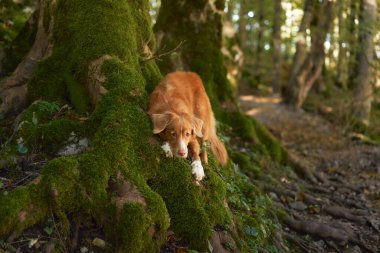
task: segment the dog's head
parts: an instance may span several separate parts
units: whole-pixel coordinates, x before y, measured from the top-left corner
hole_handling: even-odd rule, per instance
[[[168,142],[170,146],[172,152],[175,156],[185,158],[188,156],[188,149],[187,147],[191,139],[198,137],[203,137],[202,132],[203,122],[201,119],[185,114],[178,115],[173,113],[168,112],[161,114],[152,114],[151,116],[153,123],[154,128],[153,131],[154,134],[159,134],[161,138]]]

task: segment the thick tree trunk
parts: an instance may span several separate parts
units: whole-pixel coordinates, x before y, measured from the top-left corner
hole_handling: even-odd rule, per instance
[[[331,23],[333,19],[333,2],[327,0],[322,3],[319,9],[318,16],[316,12],[315,16],[317,19],[317,24],[311,35],[311,47],[309,52],[302,62],[302,63],[297,58],[293,64],[300,64],[293,67],[290,82],[288,87],[291,91],[287,94],[291,96],[286,97],[287,102],[296,108],[301,108],[306,98],[314,83],[318,81],[322,74],[325,57],[324,46],[325,39]],[[298,71],[293,72],[295,68]]]
[[[281,91],[282,83],[282,67],[281,46],[281,23],[282,11],[281,0],[275,0],[275,8],[273,31],[273,52],[274,68],[272,85],[273,91],[274,93],[278,93]]]
[[[38,143],[52,140],[52,146],[57,146],[56,139],[61,139],[64,143],[73,133],[77,136],[81,133],[91,140],[91,146],[84,153],[68,157],[58,157],[46,163],[38,179],[28,185],[0,195],[0,235],[2,239],[12,233],[14,239],[21,232],[52,215],[62,224],[62,243],[67,243],[70,252],[79,250],[70,247],[70,228],[69,215],[88,221],[93,220],[103,231],[106,241],[112,245],[112,252],[157,252],[165,240],[168,227],[188,241],[193,249],[205,251],[214,224],[227,224],[230,218],[224,204],[226,189],[225,184],[216,172],[217,168],[213,161],[207,168],[207,178],[201,187],[193,183],[190,166],[186,159],[166,159],[157,142],[152,136],[150,119],[146,113],[147,95],[146,89],[152,89],[161,79],[160,71],[153,60],[146,61],[150,56],[154,41],[148,11],[148,1],[95,1],[90,4],[84,0],[62,0],[50,1],[40,0],[39,26],[33,47],[12,75],[2,85],[1,91],[3,95],[2,112],[12,111],[14,107],[21,109],[15,99],[25,102],[26,95],[30,102],[43,99],[45,103],[35,102],[19,116],[18,124],[11,144],[15,145],[16,139],[24,141],[23,145],[34,151]],[[43,106],[54,101],[69,104],[78,112],[85,111],[90,112],[90,118],[83,124],[68,115],[50,115]],[[89,111],[90,105],[95,110]]]
[[[377,15],[377,4],[376,0],[361,0],[360,31],[360,46],[359,61],[357,73],[358,73],[356,85],[354,90],[353,105],[353,115],[358,121],[366,125],[369,125],[370,114],[373,97],[372,74],[371,74],[374,52],[374,46],[373,42],[374,36],[374,31]]]
[[[164,74],[178,69],[189,70],[196,72],[200,75],[202,79],[213,106],[214,112],[218,115],[220,112],[221,106],[226,108],[235,110],[235,106],[230,103],[234,100],[230,85],[226,77],[226,69],[224,65],[223,56],[221,52],[222,42],[222,21],[224,6],[224,1],[217,1],[215,2],[206,0],[196,1],[184,1],[183,3],[173,0],[163,0],[157,22],[154,28],[156,34],[158,46],[158,51],[174,48],[183,41],[184,43],[177,53],[162,59],[159,66]]]

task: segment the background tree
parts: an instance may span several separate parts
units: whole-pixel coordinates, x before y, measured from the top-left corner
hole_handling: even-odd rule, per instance
[[[354,90],[353,113],[357,120],[365,125],[369,125],[370,112],[373,98],[372,70],[374,53],[374,30],[377,13],[377,2],[374,0],[362,0],[360,7],[361,12],[360,17],[360,46],[358,67],[357,71],[358,75],[356,79],[356,85]]]
[[[275,0],[275,8],[274,6],[275,12],[274,16],[273,35],[273,53],[274,71],[273,80],[272,84],[273,92],[278,93],[281,91],[282,75],[282,71],[281,42],[281,29],[282,11],[281,0]]]

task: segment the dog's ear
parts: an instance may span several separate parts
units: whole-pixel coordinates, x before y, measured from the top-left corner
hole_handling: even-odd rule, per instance
[[[157,134],[163,131],[167,126],[170,121],[171,117],[171,115],[169,114],[152,114],[151,116],[151,120],[152,118],[154,128],[153,131],[154,134]]]
[[[203,125],[204,122],[200,119],[196,117],[193,117],[193,127],[194,133],[195,133],[197,137],[203,137],[202,131]]]

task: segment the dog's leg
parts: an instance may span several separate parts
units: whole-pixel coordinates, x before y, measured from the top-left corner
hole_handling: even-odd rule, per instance
[[[200,155],[201,159],[202,162],[207,165],[208,163],[208,156],[206,148],[204,146],[204,142],[202,139],[201,144],[201,151]]]
[[[171,150],[170,146],[168,142],[165,142],[161,147],[164,151],[166,155],[166,157],[173,157],[173,154]]]
[[[189,148],[191,149],[193,156],[193,161],[191,165],[192,167],[192,173],[195,177],[196,181],[201,181],[205,176],[204,170],[201,162],[199,154],[200,150],[199,144],[197,140],[196,139],[189,142]]]

